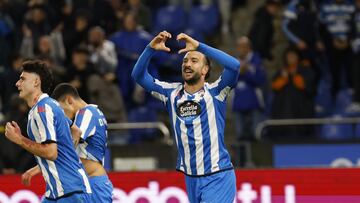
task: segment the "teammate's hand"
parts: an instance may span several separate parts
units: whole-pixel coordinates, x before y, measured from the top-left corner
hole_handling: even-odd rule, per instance
[[[197,49],[199,45],[199,42],[196,40],[192,38],[186,34],[182,33],[181,32],[178,36],[177,34],[177,40],[180,41],[184,41],[186,43],[186,47],[183,49],[179,50],[178,54],[179,53],[180,54],[185,52],[192,51]]]
[[[160,50],[169,52],[171,50],[165,44],[166,40],[170,38],[171,38],[171,34],[166,31],[161,31],[150,43],[150,47],[156,50],[160,51],[162,51]]]
[[[21,133],[20,126],[19,128],[18,124],[14,121],[10,122],[7,122],[6,125],[5,132],[5,136],[11,141],[17,144],[19,144],[21,141],[22,136]]]
[[[22,174],[21,179],[22,183],[27,186],[30,186],[32,177],[40,173],[41,173],[41,171],[39,167],[40,166],[36,166],[28,170],[24,173]]]

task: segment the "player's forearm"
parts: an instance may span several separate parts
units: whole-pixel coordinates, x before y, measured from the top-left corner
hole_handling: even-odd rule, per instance
[[[155,50],[148,45],[142,53],[139,58],[135,65],[131,75],[133,79],[143,87],[146,89],[150,88],[148,87],[153,81],[153,80],[152,76],[148,73],[147,69],[149,65],[150,61],[152,57],[155,52]]]
[[[219,50],[211,47],[203,43],[200,43],[198,49],[198,50],[207,56],[213,59],[217,62],[224,66],[224,68],[235,72],[239,72],[240,62],[235,58],[222,51]]]
[[[32,168],[27,171],[30,171],[32,176],[36,175],[41,173],[41,169],[40,169],[39,165],[37,165]]]
[[[25,137],[22,137],[20,141],[19,145],[26,150],[35,155],[52,161],[56,160],[58,154],[57,153],[57,147],[52,146],[52,145],[56,145],[55,143],[45,144],[40,144],[33,141]]]

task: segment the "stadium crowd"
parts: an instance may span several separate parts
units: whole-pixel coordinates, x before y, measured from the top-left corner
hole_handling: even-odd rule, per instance
[[[0,0],[0,120],[2,125],[8,121],[13,120],[19,123],[23,130],[26,129],[28,107],[18,96],[18,91],[14,84],[18,81],[22,61],[31,58],[41,59],[47,62],[55,77],[55,83],[68,82],[77,88],[81,97],[87,102],[97,104],[104,113],[109,123],[145,121],[155,121],[159,119],[157,112],[165,110],[160,102],[154,99],[132,80],[130,74],[140,54],[156,33],[165,29],[174,34],[184,32],[201,41],[207,41],[216,35],[227,34],[236,38],[234,55],[241,61],[240,77],[231,102],[234,119],[236,136],[240,140],[254,140],[254,129],[259,122],[267,118],[279,119],[358,115],[360,109],[360,0],[324,0],[320,1],[304,0],[266,0],[254,14],[252,25],[247,36],[237,36],[231,27],[231,11],[240,6],[246,6],[246,1],[228,0],[224,1],[208,0],[191,1],[163,0],[16,0]],[[182,45],[171,39],[168,45],[175,52],[165,53],[156,53],[150,65],[150,74],[165,81],[180,81],[182,56],[176,54]],[[23,171],[33,165],[33,157],[0,136],[0,173],[8,174]],[[283,52],[283,67],[279,68],[273,76],[265,66],[263,61],[271,61],[274,33],[274,19],[280,15],[282,32],[289,42],[289,47]],[[314,129],[301,127],[273,128],[268,134],[273,139],[284,139],[284,136],[293,137],[315,136]],[[143,137],[134,135],[128,139],[129,144],[139,142]]]

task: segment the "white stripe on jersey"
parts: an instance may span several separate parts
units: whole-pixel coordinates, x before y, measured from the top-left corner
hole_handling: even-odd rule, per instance
[[[84,182],[86,188],[86,192],[88,193],[92,193],[91,187],[87,176],[84,170],[82,169],[78,169],[78,171],[81,175]]]
[[[201,120],[199,115],[197,118],[193,120],[194,135],[196,150],[196,160],[197,174],[204,174],[204,165],[203,142]]]
[[[191,173],[190,156],[190,151],[188,138],[187,133],[187,129],[184,123],[182,122],[180,122],[180,124],[181,138],[184,150],[184,154],[185,164],[187,168],[187,174],[191,174],[192,172]]]
[[[217,80],[210,84],[207,84],[208,88],[210,89],[214,88],[218,86],[221,80],[221,78],[220,76]]]
[[[81,131],[82,132],[81,137],[84,138],[84,134],[85,134],[91,120],[92,116],[93,116],[91,111],[87,109],[86,109],[84,113],[83,118],[81,123],[81,127],[80,125],[79,127]],[[92,136],[95,132],[95,126],[94,129],[92,129],[88,136],[88,137]]]
[[[37,107],[34,111],[36,111],[36,112],[34,112],[34,118],[38,127],[39,132],[34,132],[33,130],[37,128],[33,126],[31,126],[33,133],[33,134],[35,138],[38,143],[42,143],[42,142],[46,141],[47,137],[46,135],[47,135],[45,127],[38,112],[37,112]]]
[[[230,92],[231,88],[228,86],[221,90],[222,91],[218,94],[220,95],[215,96],[216,100],[217,98],[218,100],[223,102],[227,96]]]
[[[155,83],[165,89],[169,89],[176,88],[182,83],[170,83],[162,81],[160,81],[157,79],[155,79]]]
[[[46,160],[47,163],[49,167],[49,170],[55,181],[56,182],[57,196],[61,196],[64,195],[64,190],[60,181],[59,175],[54,162],[50,160]]]
[[[153,92],[152,90],[151,95],[158,99],[164,103],[167,102],[168,98],[164,95],[154,91]]]
[[[54,189],[50,181],[49,175],[44,165],[42,164],[41,159],[40,157],[36,156],[35,156],[37,160],[39,166],[41,170],[42,174],[44,178],[47,183],[47,184],[50,188],[50,189],[54,195],[53,190],[54,192]],[[48,197],[50,196],[45,196]],[[49,193],[48,195],[50,195]]]
[[[175,127],[176,125],[176,117],[177,119],[175,108],[171,107],[172,114],[172,118],[173,128],[176,129]],[[169,105],[173,105],[175,100],[175,98],[179,90],[179,89],[172,91],[171,96],[170,94],[170,98],[171,104]],[[180,158],[180,167],[179,169],[183,171],[185,171],[183,165],[183,160],[181,156],[179,156]],[[178,136],[176,130],[174,130],[175,135],[175,139],[177,147],[179,150]],[[178,153],[180,153],[179,151]]]
[[[47,127],[49,131],[50,135],[50,139],[54,141],[56,141],[56,136],[54,124],[54,115],[51,107],[47,104],[45,104],[45,108]]]
[[[210,94],[207,91],[204,95],[204,98],[206,102],[206,106],[208,117],[208,121],[210,137],[211,151],[211,172],[216,172],[219,168],[218,162],[219,162],[219,143],[218,131],[215,114],[215,109],[213,101],[213,99]]]

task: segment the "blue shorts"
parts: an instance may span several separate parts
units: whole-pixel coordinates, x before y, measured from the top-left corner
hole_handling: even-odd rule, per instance
[[[92,202],[92,195],[87,193],[75,193],[75,194],[55,200],[52,200],[44,198],[41,202],[44,203],[87,203]]]
[[[210,175],[206,176],[194,177],[185,175],[186,187],[187,192],[190,203],[233,203],[235,198],[236,190],[236,179],[235,175],[234,170],[228,170],[220,172]]]
[[[92,192],[92,198],[94,203],[110,203],[113,201],[112,198],[113,186],[111,182],[108,177],[108,176],[104,175],[106,176],[99,176],[89,177],[89,181],[91,186]]]

